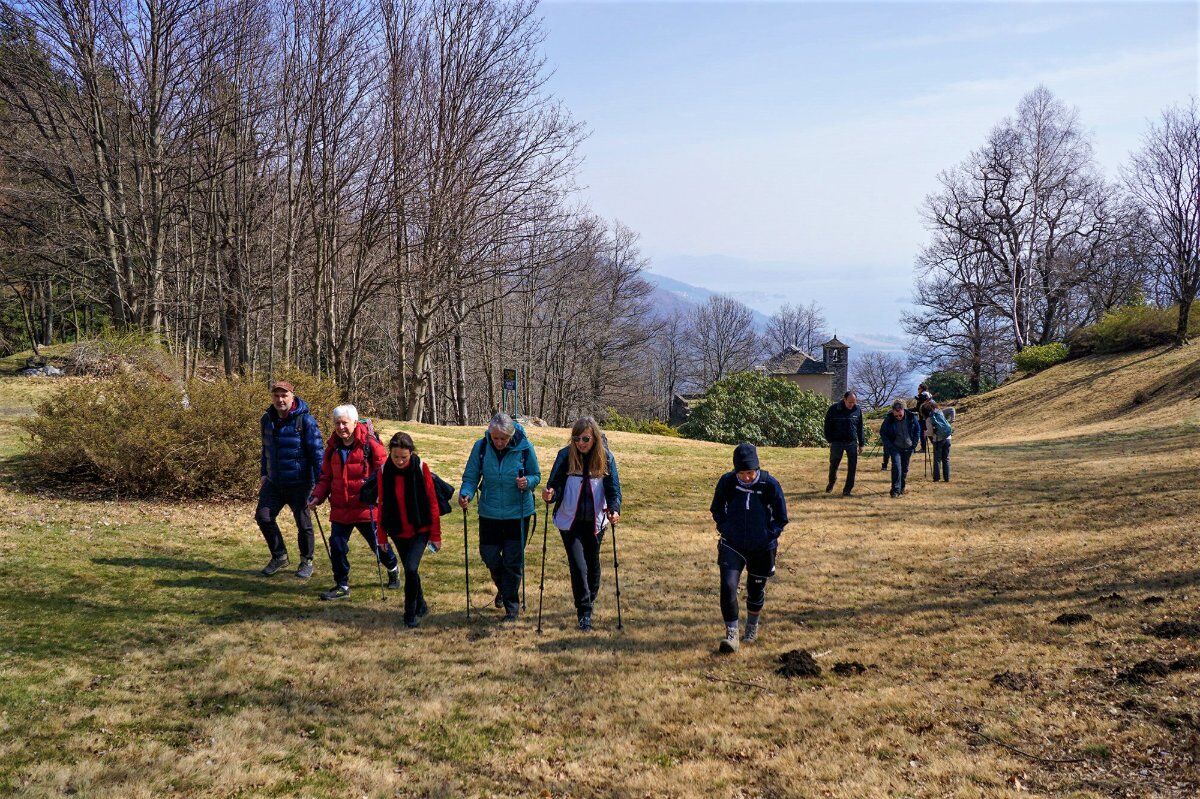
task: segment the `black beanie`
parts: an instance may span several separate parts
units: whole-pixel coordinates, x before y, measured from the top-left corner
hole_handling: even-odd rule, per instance
[[[753,444],[747,443],[741,443],[736,447],[733,457],[733,463],[735,471],[759,470],[759,460],[756,448]]]

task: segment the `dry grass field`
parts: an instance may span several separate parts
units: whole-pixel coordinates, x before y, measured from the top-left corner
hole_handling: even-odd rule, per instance
[[[619,533],[625,630],[617,633],[609,548],[594,635],[576,633],[562,543],[550,532],[543,633],[534,633],[541,530],[529,546],[529,613],[512,629],[500,628],[472,538],[473,620],[464,618],[461,519],[449,521],[445,549],[423,563],[431,614],[417,631],[400,626],[400,596],[380,602],[373,561],[359,540],[352,550],[352,598],[340,604],[315,601],[330,579],[322,555],[313,581],[255,575],[267,558],[250,503],[152,503],[33,492],[8,477],[0,494],[0,794],[27,797],[411,797],[424,796],[663,797],[1192,797],[1200,791],[1200,639],[1153,636],[1162,621],[1200,622],[1200,351],[1194,347],[1070,362],[966,403],[956,428],[952,484],[931,483],[917,460],[908,497],[891,500],[876,457],[862,462],[858,497],[826,496],[821,451],[764,449],[761,460],[786,489],[792,520],[784,535],[759,642],[730,657],[714,654],[720,635],[714,535],[707,513],[713,482],[729,465],[731,447],[618,433],[609,436],[623,474],[627,504]],[[407,426],[439,473],[454,480],[477,430]],[[824,669],[820,677],[786,679],[775,672],[781,652],[810,650]],[[10,417],[0,417],[0,447],[13,471],[23,445]],[[563,430],[533,431],[544,468],[567,436]],[[1075,626],[1051,623],[1063,612],[1091,615]],[[857,660],[866,672],[840,676],[832,666]],[[1174,668],[1124,672],[1147,658]],[[3,405],[25,385],[6,377]]]

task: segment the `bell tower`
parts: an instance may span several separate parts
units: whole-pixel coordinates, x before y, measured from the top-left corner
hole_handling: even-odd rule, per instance
[[[839,400],[848,388],[848,353],[849,347],[838,339],[836,335],[822,345],[825,370],[833,373],[832,383],[833,401]]]

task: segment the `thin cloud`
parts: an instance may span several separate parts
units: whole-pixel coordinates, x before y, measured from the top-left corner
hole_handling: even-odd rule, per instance
[[[1001,29],[995,24],[975,24],[961,26],[955,29],[918,35],[872,40],[864,49],[880,51],[902,49],[918,49],[976,42],[993,42],[999,34],[1006,38],[1039,36],[1054,33],[1077,26],[1087,19],[1094,19],[1098,14],[1079,15],[1081,14],[1054,16],[1012,24],[1005,24]]]

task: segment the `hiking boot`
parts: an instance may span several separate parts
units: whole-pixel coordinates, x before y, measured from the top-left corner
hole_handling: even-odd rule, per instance
[[[416,618],[419,619],[429,615],[429,608],[424,599],[421,599],[416,610]]]
[[[273,556],[265,567],[261,570],[261,574],[268,577],[273,575],[290,564],[289,556],[286,553],[280,556]]]
[[[346,598],[350,595],[350,591],[348,587],[338,585],[324,592],[319,595],[320,600],[325,601],[329,601]]]
[[[401,588],[399,573],[400,574],[398,566],[396,569],[388,571],[388,582],[386,588],[394,590]]]
[[[845,497],[850,497],[854,494],[852,494],[852,489],[848,488],[847,488],[842,491],[842,496]]]
[[[759,622],[749,622],[746,627],[743,639],[743,643],[752,643],[756,641],[759,629]]]
[[[726,654],[734,653],[738,651],[740,644],[738,637],[737,629],[733,628],[727,627],[726,635],[721,641],[719,645],[719,652]]]
[[[493,603],[495,608],[500,609],[504,607],[503,598],[500,591],[497,591]]]
[[[835,483],[834,481],[830,481],[827,485],[825,489],[825,493],[831,493],[834,487]]]
[[[419,627],[420,623],[418,618],[405,618],[404,621],[405,626],[410,629]]]
[[[305,580],[311,577],[313,573],[314,567],[312,559],[302,559],[295,575],[299,579]]]
[[[507,624],[516,622],[518,618],[518,611],[507,611],[504,617],[500,621],[501,624]]]
[[[579,617],[578,625],[580,632],[590,632],[594,630],[592,622],[591,614],[587,613]]]
[[[899,497],[900,496],[900,492],[896,490],[892,490],[890,493],[890,497],[894,499]]]

